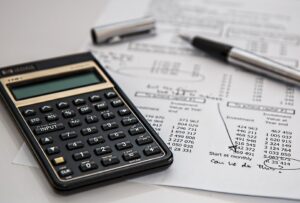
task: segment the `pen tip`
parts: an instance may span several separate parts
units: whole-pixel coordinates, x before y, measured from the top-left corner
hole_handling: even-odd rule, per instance
[[[192,42],[193,37],[190,35],[183,33],[179,33],[178,36],[182,39],[188,42]]]

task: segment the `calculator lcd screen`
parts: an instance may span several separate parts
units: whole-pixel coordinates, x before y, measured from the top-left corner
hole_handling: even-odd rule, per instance
[[[75,74],[71,75],[67,75],[54,78],[46,79],[48,78],[43,78],[43,80],[39,82],[27,83],[27,84],[11,86],[11,90],[16,100],[20,100],[43,95],[71,89],[87,86],[105,82],[103,78],[101,78],[99,74],[94,71],[87,71],[85,72],[79,72]]]

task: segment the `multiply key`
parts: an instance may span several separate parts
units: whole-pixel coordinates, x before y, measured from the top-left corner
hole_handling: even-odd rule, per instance
[[[143,126],[136,126],[138,127],[135,126],[129,129],[129,133],[132,135],[135,135],[140,134],[145,132],[145,130]]]
[[[42,134],[56,131],[61,130],[65,128],[63,124],[61,123],[55,124],[57,123],[52,123],[54,124],[51,124],[40,126],[34,129],[34,133],[37,135],[38,135]]]

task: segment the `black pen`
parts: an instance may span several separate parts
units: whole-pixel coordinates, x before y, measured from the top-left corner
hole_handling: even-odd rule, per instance
[[[295,85],[300,85],[300,72],[293,68],[279,63],[262,56],[253,53],[236,47],[197,36],[192,36],[185,34],[178,34],[181,38],[190,43],[196,48],[208,54],[216,57],[220,59],[229,63],[237,65],[244,68],[270,77],[275,79],[289,83]]]

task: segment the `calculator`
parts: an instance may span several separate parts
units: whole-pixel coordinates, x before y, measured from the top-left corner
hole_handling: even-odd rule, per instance
[[[28,144],[52,186],[59,190],[69,190],[96,183],[108,183],[112,180],[116,180],[167,168],[173,161],[172,153],[146,120],[102,66],[90,52],[71,55],[12,66],[0,69],[1,94]]]

